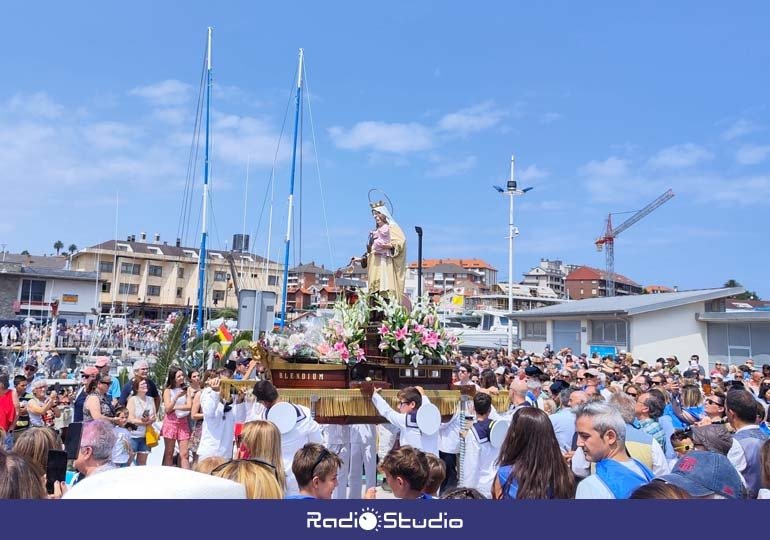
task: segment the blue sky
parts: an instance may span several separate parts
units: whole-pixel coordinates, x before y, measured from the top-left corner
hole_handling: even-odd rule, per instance
[[[507,279],[507,201],[490,187],[507,179],[510,155],[515,153],[520,184],[536,188],[517,202],[516,278],[543,257],[602,267],[605,259],[593,246],[608,213],[639,209],[670,187],[677,196],[618,238],[615,270],[643,284],[662,284],[686,289],[718,286],[731,277],[769,298],[766,214],[770,211],[769,10],[764,3],[664,2],[494,2],[296,2],[279,6],[253,2],[135,2],[119,4],[72,1],[5,6],[4,52],[0,57],[0,173],[3,201],[0,240],[12,252],[50,253],[56,239],[86,247],[114,236],[118,192],[118,237],[147,232],[173,243],[178,231],[207,26],[214,26],[214,71],[212,185],[214,221],[210,242],[219,249],[243,228],[246,164],[250,162],[247,232],[257,235],[257,252],[264,255],[267,244],[267,218],[258,223],[273,161],[277,155],[272,258],[281,259],[288,187],[291,117],[280,140],[299,47],[305,48],[315,144],[307,107],[304,127],[302,259],[336,267],[362,251],[371,222],[366,195],[371,186],[385,190],[394,202],[396,217],[411,239],[409,260],[416,259],[415,224],[424,227],[424,257],[477,257],[490,261]],[[321,209],[318,170],[325,195],[332,256]],[[187,243],[198,244],[195,215]],[[202,165],[194,178],[202,184]]]

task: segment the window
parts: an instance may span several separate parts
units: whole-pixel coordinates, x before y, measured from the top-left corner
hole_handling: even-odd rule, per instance
[[[182,298],[183,294],[183,288],[181,287],[177,287],[176,292],[176,298]]]
[[[106,281],[101,283],[101,292],[104,293],[109,293],[111,290],[111,283]]]
[[[591,292],[591,294],[595,296],[596,294],[597,296],[597,289],[592,289]]]
[[[162,271],[162,266],[154,265],[149,265],[148,272],[150,276],[161,277],[162,277],[163,272]]]
[[[213,293],[213,299],[215,303],[220,302],[218,301],[223,301],[225,297],[225,291],[221,290],[214,290]]]
[[[597,344],[622,345],[627,345],[627,325],[626,321],[620,320],[597,320],[591,322],[591,342]]]
[[[113,262],[105,261],[100,261],[99,264],[99,271],[102,272],[106,272],[110,273],[113,272]]]
[[[278,282],[278,276],[273,275],[269,275],[268,278],[268,286],[277,286]]]
[[[121,273],[125,274],[140,275],[140,264],[134,263],[129,263],[123,262],[125,263],[121,263]]]
[[[222,281],[220,282],[227,281],[228,274],[224,271],[215,271],[214,281]]]
[[[528,321],[524,323],[524,339],[539,341],[546,341],[546,321]]]
[[[184,267],[178,267],[177,270],[177,277],[180,279],[184,278],[185,274]]]
[[[158,286],[148,285],[146,295],[149,296],[156,296],[154,297],[160,296],[161,288],[162,287]]]
[[[580,294],[583,295],[584,293],[584,289],[580,289]]]
[[[38,280],[22,279],[22,286],[20,302],[44,302],[46,283],[44,280]]]
[[[129,294],[134,295],[138,293],[138,284],[120,283],[119,286],[119,294],[123,295],[127,295]]]

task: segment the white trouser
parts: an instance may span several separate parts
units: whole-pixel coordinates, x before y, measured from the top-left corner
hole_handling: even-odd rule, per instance
[[[370,441],[364,444],[356,443],[352,443],[350,449],[350,474],[348,482],[349,487],[348,496],[349,499],[358,499],[362,498],[362,471],[366,477],[365,488],[368,489],[376,486],[376,447],[374,437]]]
[[[351,448],[350,444],[331,444],[327,448],[338,455],[342,462],[337,475],[338,485],[335,489],[333,495],[333,499],[347,499],[347,494],[348,480],[350,468],[350,456]]]

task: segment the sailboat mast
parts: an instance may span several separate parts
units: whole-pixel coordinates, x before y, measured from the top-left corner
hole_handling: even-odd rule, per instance
[[[296,160],[298,136],[299,118],[301,103],[303,60],[304,54],[303,49],[299,49],[299,64],[297,78],[297,88],[296,97],[295,120],[293,141],[292,162],[289,197],[288,202],[289,204],[287,224],[287,232],[285,240],[285,247],[281,315],[281,322],[280,327],[282,331],[285,327],[287,312],[287,299],[288,273],[290,246],[291,237],[294,189],[295,180]]]
[[[211,52],[212,36],[213,27],[208,27],[207,52],[206,58],[207,68],[206,109],[205,146],[204,178],[202,212],[202,227],[201,244],[199,258],[198,308],[197,327],[197,335],[201,335],[203,331],[203,323],[205,308],[205,277],[207,253],[207,208],[208,204],[210,149],[210,109],[212,78]]]

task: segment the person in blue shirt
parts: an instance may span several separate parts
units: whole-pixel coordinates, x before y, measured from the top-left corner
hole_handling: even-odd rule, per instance
[[[295,454],[292,464],[292,471],[297,481],[299,488],[299,494],[286,496],[286,499],[331,499],[338,484],[337,475],[343,461],[333,452],[318,443],[307,443]]]
[[[381,463],[380,468],[395,497],[401,499],[432,499],[433,497],[424,493],[423,490],[427,482],[429,473],[429,463],[425,453],[410,446],[403,446],[388,453]],[[374,498],[373,493],[369,490],[366,498]]]

